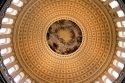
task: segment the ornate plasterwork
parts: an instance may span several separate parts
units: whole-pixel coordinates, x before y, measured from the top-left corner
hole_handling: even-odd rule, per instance
[[[42,0],[32,0],[27,3],[27,4],[22,10],[19,15],[14,26],[13,39],[15,53],[18,60],[21,65],[26,72],[28,74],[34,79],[38,82],[61,83],[77,83],[82,82],[80,83],[85,83],[93,81],[103,74],[110,64],[115,51],[116,37],[115,27],[112,20],[112,17],[100,1],[96,0]],[[50,50],[46,40],[46,34],[48,29],[50,25],[56,21],[57,21],[62,19],[70,20],[76,23],[84,34],[84,44],[82,40],[82,42],[78,50],[72,53],[67,56],[57,56],[61,54],[58,54]]]

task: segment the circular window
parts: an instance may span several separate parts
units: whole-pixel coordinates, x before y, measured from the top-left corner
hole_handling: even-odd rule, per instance
[[[49,28],[47,32],[47,35],[46,36],[49,47],[55,52],[59,54],[63,54],[64,55],[72,53],[78,49],[81,44],[83,38],[82,37],[82,33],[78,25],[75,23],[69,20],[61,20],[54,22]]]

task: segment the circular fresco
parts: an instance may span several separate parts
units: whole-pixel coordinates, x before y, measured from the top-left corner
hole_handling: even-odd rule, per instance
[[[58,21],[57,21],[50,26],[48,31],[47,34],[47,40],[48,44],[53,51],[60,54],[66,55],[71,53],[77,50],[79,47],[82,41],[82,33],[78,26],[76,25],[77,24],[69,20],[60,20]]]

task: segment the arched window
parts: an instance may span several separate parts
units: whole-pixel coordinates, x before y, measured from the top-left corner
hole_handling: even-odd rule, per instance
[[[0,30],[0,34],[10,34],[11,33],[11,29],[9,28],[1,28]]]
[[[22,72],[20,72],[14,79],[15,82],[17,83],[24,77],[24,73]]]
[[[8,72],[11,76],[12,73],[17,71],[19,68],[19,66],[18,65],[14,65],[14,66],[9,69],[8,68]]]
[[[121,32],[118,32],[119,37],[125,37],[125,32],[119,31]]]
[[[114,83],[105,75],[101,77],[103,78],[102,79],[104,83]]]
[[[122,10],[118,10],[117,13],[118,17],[122,17],[125,16],[124,12]]]
[[[117,79],[119,75],[113,68],[109,68],[108,73],[109,71],[109,75],[110,74]]]
[[[114,60],[113,63],[114,65],[122,70],[124,68],[124,64],[118,61],[119,60]]]
[[[9,38],[2,38],[4,39],[0,39],[0,45],[5,44],[7,44],[11,42],[11,39]]]
[[[23,2],[19,0],[13,0],[12,3],[13,4],[19,7],[22,7],[23,6]]]
[[[113,1],[108,4],[112,7],[110,8],[115,8],[119,6],[119,3],[118,2],[114,0],[115,1]]]
[[[116,53],[118,57],[120,57],[125,59],[125,53],[123,52],[117,51],[117,53]]]
[[[109,79],[107,78],[105,81],[105,83],[114,83]]]
[[[2,24],[13,24],[13,19],[4,17],[2,20]]]
[[[14,9],[9,7],[10,8],[7,8],[6,12],[7,14],[16,15],[18,13],[17,10]]]
[[[125,48],[125,42],[121,41],[118,42],[119,47]]]
[[[12,48],[10,47],[2,49],[1,50],[1,54],[2,56],[11,52],[12,52]]]
[[[15,59],[14,56],[12,56],[4,60],[3,61],[4,65],[6,65],[10,63],[14,62]]]
[[[120,29],[120,27],[124,28],[125,26],[125,21],[120,21],[116,23],[117,27],[119,27]]]

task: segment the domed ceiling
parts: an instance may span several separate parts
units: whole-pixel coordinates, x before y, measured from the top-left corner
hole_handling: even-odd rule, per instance
[[[37,83],[88,83],[96,81],[100,77],[106,74],[106,75],[110,77],[112,82],[114,80],[107,72],[110,67],[114,67],[112,63],[116,57],[117,45],[118,42],[117,37],[116,24],[113,19],[117,17],[116,13],[111,12],[109,6],[105,5],[101,0],[27,0],[27,3],[21,8],[19,12],[18,17],[16,17],[14,25],[13,24],[12,45],[13,51],[15,55],[14,55],[18,63],[25,73],[27,75],[31,78]],[[109,82],[104,82],[107,83]]]
[[[47,82],[62,83],[83,82],[89,82],[94,80],[95,79],[108,68],[114,54],[115,49],[116,39],[115,27],[113,23],[112,18],[107,11],[100,1],[89,0],[51,0],[53,1],[47,0],[31,0],[27,5],[21,12],[17,20],[15,25],[13,39],[16,56],[24,70],[33,78],[40,82]],[[56,26],[56,24],[52,26],[51,25],[57,21],[61,21],[59,20],[69,20],[76,23],[79,27],[82,33],[82,41],[78,49],[74,52],[70,54],[67,54],[65,50],[68,49],[65,45],[58,41],[54,35],[50,34],[49,38],[51,39],[50,41],[53,47],[55,41],[55,44],[59,42],[62,45],[58,45],[57,49],[60,49],[56,51],[62,52],[63,53],[59,53],[55,52],[49,47],[47,38],[46,38],[49,27],[53,27],[61,29],[61,27],[67,27],[67,29],[75,29],[78,27],[75,25],[73,25],[77,27],[72,27],[71,23],[65,22],[58,22]],[[71,39],[72,42],[70,46],[71,51],[75,48],[74,44],[79,44]],[[59,34],[65,37],[68,37],[69,33],[64,30],[65,33]],[[51,33],[56,34],[55,30]],[[66,38],[68,42],[68,38]],[[57,33],[59,33],[58,30]]]

